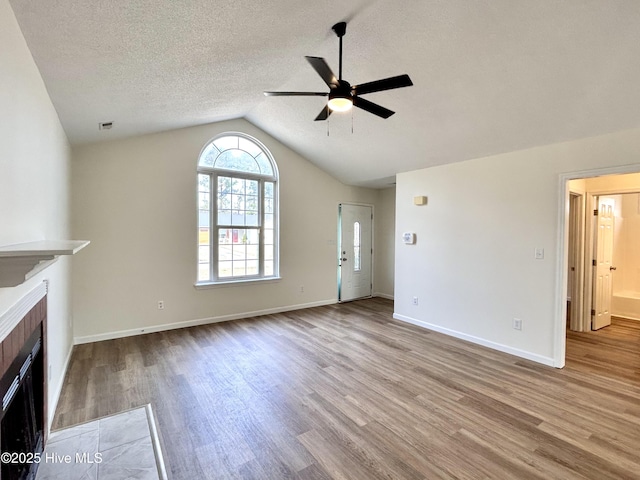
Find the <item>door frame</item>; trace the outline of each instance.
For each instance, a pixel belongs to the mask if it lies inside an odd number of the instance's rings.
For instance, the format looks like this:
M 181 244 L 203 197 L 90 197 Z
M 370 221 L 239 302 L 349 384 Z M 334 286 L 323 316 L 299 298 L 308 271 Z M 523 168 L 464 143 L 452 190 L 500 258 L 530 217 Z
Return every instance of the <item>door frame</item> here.
M 585 260 L 585 192 L 569 191 L 570 197 L 569 238 L 572 243 L 567 254 L 573 256 L 572 262 L 575 266 L 573 282 L 571 292 L 570 329 L 576 331 L 584 331 L 584 320 L 585 316 L 584 305 L 584 298 L 585 286 L 584 282 Z
M 370 207 L 372 215 L 371 224 L 371 293 L 370 297 L 372 297 L 374 289 L 375 265 L 374 259 L 375 245 L 375 207 L 373 204 L 357 202 L 338 202 L 337 207 L 337 236 L 336 247 L 337 283 L 337 299 L 340 304 L 342 302 L 341 295 L 341 249 L 342 233 L 341 228 L 342 224 L 341 213 L 341 206 L 344 205 L 359 206 Z
M 554 326 L 553 359 L 555 368 L 564 368 L 566 360 L 566 339 L 567 293 L 568 285 L 569 233 L 570 217 L 569 213 L 570 197 L 569 181 L 612 175 L 620 175 L 634 173 L 640 173 L 640 164 L 627 165 L 566 173 L 560 174 L 558 185 L 558 218 L 556 268 L 556 310 Z M 590 314 L 592 299 L 593 279 L 591 273 L 591 255 L 588 253 L 593 251 L 593 234 L 586 235 L 586 244 L 584 252 L 584 267 L 583 324 L 588 321 L 590 331 L 591 318 Z M 640 189 L 634 188 L 630 189 L 612 189 L 608 191 L 585 192 L 586 219 L 585 232 L 592 232 L 594 222 L 593 215 L 587 214 L 594 209 L 595 196 L 604 195 L 610 195 L 618 193 L 638 193 Z
M 612 195 L 636 193 L 640 193 L 640 188 L 611 188 L 591 191 L 585 193 L 585 204 L 587 207 L 585 210 L 585 231 L 583 255 L 583 278 L 584 286 L 581 309 L 582 313 L 581 331 L 587 332 L 592 331 L 592 316 L 591 312 L 593 308 L 594 271 L 592 262 L 594 258 L 597 245 L 597 218 L 592 212 L 598 208 L 599 197 Z M 631 173 L 639 173 L 637 172 L 628 172 Z

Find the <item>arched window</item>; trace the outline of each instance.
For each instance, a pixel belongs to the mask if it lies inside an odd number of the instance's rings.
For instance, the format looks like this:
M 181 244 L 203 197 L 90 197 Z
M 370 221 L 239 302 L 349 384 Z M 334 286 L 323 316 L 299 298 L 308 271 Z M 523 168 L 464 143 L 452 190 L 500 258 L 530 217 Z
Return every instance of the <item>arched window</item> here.
M 277 167 L 269 151 L 255 139 L 240 133 L 219 135 L 205 146 L 200 155 L 198 165 L 198 263 L 197 282 L 202 284 L 278 277 L 278 202 Z

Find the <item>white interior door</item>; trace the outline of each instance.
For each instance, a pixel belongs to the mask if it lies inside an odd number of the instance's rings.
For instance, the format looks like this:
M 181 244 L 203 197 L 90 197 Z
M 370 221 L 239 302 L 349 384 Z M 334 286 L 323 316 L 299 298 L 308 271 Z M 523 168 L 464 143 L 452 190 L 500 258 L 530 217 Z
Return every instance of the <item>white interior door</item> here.
M 340 204 L 339 209 L 339 222 L 340 226 L 339 239 L 339 258 L 338 262 L 339 296 L 339 301 L 346 301 L 371 296 L 372 292 L 372 206 Z
M 614 200 L 610 198 L 599 198 L 598 203 L 598 209 L 596 247 L 596 259 L 593 302 L 594 304 L 592 320 L 592 329 L 595 330 L 602 328 L 611 324 L 612 273 L 614 269 L 612 264 L 613 252 L 614 208 Z

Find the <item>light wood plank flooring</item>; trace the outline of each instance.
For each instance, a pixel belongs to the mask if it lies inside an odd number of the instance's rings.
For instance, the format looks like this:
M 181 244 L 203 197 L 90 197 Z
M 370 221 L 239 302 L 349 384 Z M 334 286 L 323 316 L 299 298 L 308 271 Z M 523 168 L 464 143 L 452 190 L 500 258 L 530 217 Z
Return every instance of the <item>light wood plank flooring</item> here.
M 560 371 L 393 320 L 391 302 L 380 298 L 90 344 L 75 347 L 53 426 L 60 428 L 151 402 L 158 420 L 168 470 L 173 479 L 482 479 L 640 479 L 640 330 L 636 324 L 620 321 L 599 333 L 568 335 L 567 367 Z

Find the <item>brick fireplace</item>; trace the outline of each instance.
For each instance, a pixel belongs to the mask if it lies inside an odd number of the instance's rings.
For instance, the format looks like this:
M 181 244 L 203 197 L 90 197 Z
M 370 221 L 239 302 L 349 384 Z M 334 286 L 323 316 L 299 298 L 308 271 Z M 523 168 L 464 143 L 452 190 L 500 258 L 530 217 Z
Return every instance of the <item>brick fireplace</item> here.
M 23 316 L 15 324 L 16 318 L 6 320 L 3 329 L 9 333 L 1 341 L 0 374 L 0 398 L 2 405 L 0 428 L 0 442 L 2 453 L 8 452 L 14 455 L 10 462 L 2 461 L 0 468 L 0 480 L 30 480 L 35 478 L 37 464 L 25 460 L 29 459 L 31 454 L 42 452 L 46 440 L 47 424 L 46 328 L 47 308 L 46 288 L 41 299 L 33 295 L 26 302 L 36 303 L 32 306 L 22 301 L 22 310 L 30 309 L 24 315 L 18 310 L 17 316 Z M 6 321 L 12 322 L 7 326 Z

